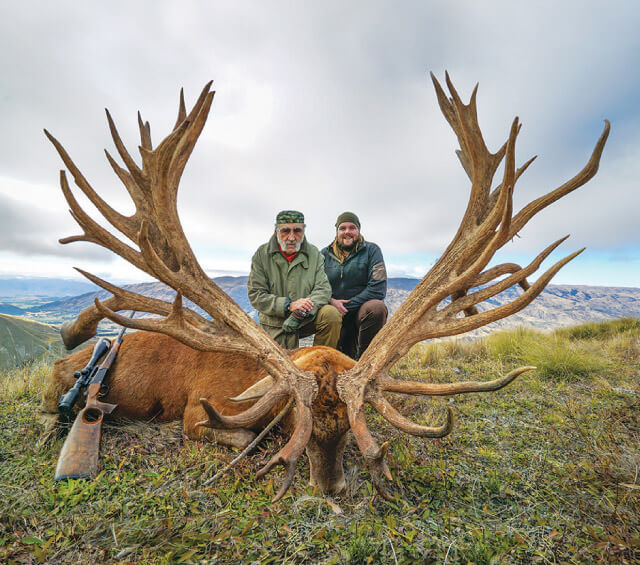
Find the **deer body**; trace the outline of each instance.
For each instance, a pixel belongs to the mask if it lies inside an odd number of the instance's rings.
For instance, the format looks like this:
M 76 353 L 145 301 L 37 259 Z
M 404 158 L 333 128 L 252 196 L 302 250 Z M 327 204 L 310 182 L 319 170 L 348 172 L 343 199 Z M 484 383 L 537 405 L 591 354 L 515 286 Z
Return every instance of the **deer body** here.
M 196 351 L 165 335 L 141 331 L 124 337 L 119 354 L 109 374 L 105 400 L 118 406 L 115 415 L 132 420 L 163 422 L 183 420 L 183 432 L 189 439 L 214 441 L 234 447 L 244 448 L 253 438 L 256 432 L 264 428 L 285 403 L 280 401 L 262 418 L 246 429 L 215 429 L 196 425 L 207 418 L 201 402 L 203 398 L 222 415 L 237 415 L 256 401 L 238 402 L 229 401 L 268 376 L 259 363 L 236 353 Z M 297 367 L 315 374 L 319 391 L 313 406 L 314 428 L 307 452 L 312 465 L 310 483 L 332 492 L 339 492 L 344 486 L 342 456 L 349 427 L 345 404 L 339 399 L 334 381 L 338 374 L 352 367 L 355 362 L 338 351 L 325 347 L 311 347 L 291 351 L 291 358 Z M 92 348 L 88 347 L 56 362 L 40 408 L 41 414 L 56 416 L 58 400 L 74 383 L 74 372 L 85 365 L 91 355 Z M 295 428 L 295 412 L 288 412 L 281 426 L 289 434 Z

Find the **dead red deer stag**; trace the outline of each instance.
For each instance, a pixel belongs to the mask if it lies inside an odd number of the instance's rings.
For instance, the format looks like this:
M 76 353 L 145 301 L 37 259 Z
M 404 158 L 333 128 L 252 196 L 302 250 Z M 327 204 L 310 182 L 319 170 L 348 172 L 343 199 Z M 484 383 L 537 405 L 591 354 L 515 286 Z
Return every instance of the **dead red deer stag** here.
M 273 501 L 280 499 L 293 481 L 296 462 L 306 447 L 311 465 L 311 482 L 330 492 L 344 488 L 342 457 L 349 428 L 370 469 L 374 485 L 384 495 L 381 476 L 391 477 L 385 461 L 387 442 L 379 446 L 366 425 L 364 406 L 368 404 L 398 430 L 420 437 L 441 437 L 452 431 L 454 413 L 449 409 L 444 424 L 434 428 L 413 423 L 393 407 L 384 393 L 433 396 L 498 390 L 532 367 L 522 367 L 493 381 L 438 384 L 399 380 L 389 376 L 388 370 L 419 341 L 467 332 L 520 311 L 543 290 L 557 271 L 582 251 L 575 252 L 558 262 L 530 285 L 526 280 L 566 237 L 551 244 L 526 267 L 508 263 L 486 268 L 496 252 L 511 239 L 542 209 L 586 183 L 596 174 L 609 131 L 608 121 L 586 166 L 573 178 L 513 214 L 512 201 L 514 185 L 533 159 L 516 168 L 515 143 L 521 125 L 516 117 L 506 143 L 494 154 L 487 149 L 477 120 L 475 88 L 468 105 L 463 103 L 447 75 L 448 97 L 432 74 L 439 105 L 461 144 L 457 154 L 472 184 L 469 203 L 457 233 L 441 257 L 380 332 L 357 363 L 328 348 L 310 348 L 286 353 L 203 272 L 187 240 L 178 217 L 176 200 L 180 177 L 208 116 L 214 95 L 208 83 L 188 116 L 182 94 L 178 118 L 172 133 L 153 150 L 149 125 L 139 117 L 141 169 L 127 151 L 108 112 L 107 117 L 114 142 L 125 168 L 120 167 L 107 152 L 107 159 L 135 202 L 134 215 L 123 216 L 107 204 L 91 187 L 59 142 L 46 132 L 78 186 L 111 225 L 137 247 L 132 246 L 100 226 L 77 204 L 63 170 L 59 179 L 72 215 L 85 233 L 60 242 L 89 241 L 106 248 L 178 291 L 173 304 L 132 293 L 84 272 L 87 278 L 112 293 L 114 297 L 86 309 L 62 331 L 67 346 L 74 346 L 95 334 L 97 322 L 104 317 L 129 328 L 168 335 L 157 337 L 142 332 L 127 337 L 111 378 L 110 402 L 119 404 L 121 415 L 140 418 L 160 413 L 163 419 L 184 417 L 186 434 L 198 438 L 198 425 L 209 428 L 213 438 L 227 429 L 233 437 L 221 437 L 222 441 L 244 443 L 247 438 L 233 433 L 261 426 L 288 397 L 294 399 L 290 438 L 258 474 L 262 476 L 278 464 L 286 468 L 285 478 Z M 54 411 L 52 400 L 89 352 L 76 354 L 57 364 L 43 410 Z M 521 285 L 523 293 L 507 304 L 480 312 L 475 306 L 514 285 Z M 254 399 L 240 409 L 227 398 L 260 381 L 239 399 Z M 124 310 L 145 311 L 161 317 L 130 319 L 116 312 Z M 203 309 L 211 320 L 183 307 L 183 295 Z M 492 189 L 493 176 L 504 160 L 504 173 L 500 183 Z

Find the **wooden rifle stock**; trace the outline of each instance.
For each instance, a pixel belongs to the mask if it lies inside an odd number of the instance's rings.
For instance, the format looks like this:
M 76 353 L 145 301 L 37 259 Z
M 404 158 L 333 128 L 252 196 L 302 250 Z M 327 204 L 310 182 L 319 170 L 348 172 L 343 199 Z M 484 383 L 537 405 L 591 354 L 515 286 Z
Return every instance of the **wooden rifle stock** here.
M 83 478 L 91 478 L 96 475 L 99 462 L 99 455 L 103 418 L 105 414 L 110 414 L 116 409 L 117 405 L 99 401 L 99 397 L 103 381 L 116 357 L 126 328 L 123 328 L 118 337 L 112 344 L 104 360 L 87 388 L 87 396 L 85 408 L 79 411 L 61 450 L 53 480 L 59 480 Z
M 113 412 L 117 405 L 106 403 L 97 399 L 101 384 L 89 384 L 87 391 L 87 400 L 86 405 L 78 414 L 61 450 L 53 480 L 72 479 L 94 477 L 97 471 L 103 419 L 104 415 Z

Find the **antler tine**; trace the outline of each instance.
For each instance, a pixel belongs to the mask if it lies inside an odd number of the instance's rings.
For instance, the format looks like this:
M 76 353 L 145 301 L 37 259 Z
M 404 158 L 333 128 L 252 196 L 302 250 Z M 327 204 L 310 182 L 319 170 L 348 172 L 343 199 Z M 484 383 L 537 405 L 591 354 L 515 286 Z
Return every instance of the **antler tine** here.
M 447 408 L 447 419 L 441 426 L 433 427 L 424 426 L 417 424 L 406 418 L 401 414 L 380 394 L 370 395 L 367 400 L 371 406 L 391 424 L 402 431 L 415 436 L 425 438 L 441 438 L 449 434 L 453 430 L 455 419 L 452 408 Z
M 165 305 L 162 309 L 166 314 L 161 318 L 129 318 L 117 313 L 104 303 L 95 298 L 94 305 L 101 318 L 107 318 L 123 327 L 165 334 L 195 349 L 206 351 L 217 351 L 222 352 L 233 351 L 254 359 L 260 355 L 256 350 L 247 346 L 241 336 L 230 334 L 222 329 L 217 332 L 204 329 L 200 323 L 192 324 L 194 318 L 198 321 L 205 320 L 194 312 L 182 308 L 182 295 L 178 292 L 173 304 L 138 295 L 136 302 L 139 308 L 135 311 L 144 311 L 154 313 L 158 313 L 157 301 Z
M 173 129 L 175 130 L 186 118 L 186 107 L 184 97 L 184 89 L 182 88 L 180 89 L 179 106 L 177 118 Z
M 280 488 L 271 501 L 274 503 L 281 499 L 290 487 L 293 481 L 297 462 L 309 441 L 312 430 L 312 419 L 311 410 L 302 396 L 298 396 L 294 390 L 294 397 L 296 397 L 297 423 L 291 438 L 280 451 L 273 456 L 265 466 L 256 473 L 256 478 L 261 478 L 276 466 L 281 465 L 285 467 L 285 475 Z M 223 416 L 204 398 L 199 399 L 209 419 L 197 423 L 196 426 L 232 428 L 251 426 L 264 417 L 277 402 L 288 395 L 288 391 L 280 387 L 274 387 L 253 406 L 246 411 L 235 416 Z
M 143 164 L 141 178 L 138 182 L 145 199 L 152 205 L 162 205 L 169 206 L 168 210 L 175 214 L 177 186 L 172 190 L 154 191 L 154 187 L 160 185 L 166 188 L 166 181 L 171 161 L 172 154 L 189 127 L 190 123 L 186 119 L 174 130 L 152 151 L 140 147 L 140 152 Z M 132 174 L 134 180 L 136 175 Z
M 142 301 L 140 295 L 115 286 L 83 270 L 76 268 L 78 272 L 99 286 L 110 292 L 114 295 L 103 302 L 103 306 L 113 311 L 129 310 L 134 311 L 145 311 L 162 315 L 168 314 L 167 304 L 162 301 L 145 297 Z M 96 335 L 98 323 L 104 318 L 103 314 L 93 305 L 86 308 L 72 321 L 65 321 L 61 327 L 61 334 L 65 347 L 70 350 Z
M 489 207 L 489 190 L 476 190 L 476 185 L 491 186 L 493 175 L 481 177 L 479 184 L 474 175 L 471 194 L 468 207 L 455 238 L 454 243 L 461 239 L 465 240 L 466 251 L 459 262 L 462 268 L 477 255 L 476 249 L 480 251 L 480 258 L 475 261 L 476 265 L 484 262 L 480 269 L 484 268 L 498 249 L 507 242 L 512 212 L 512 200 L 515 183 L 515 145 L 517 136 L 520 129 L 517 116 L 513 121 L 504 153 L 506 157 L 504 175 L 502 185 L 506 188 L 500 191 L 494 205 Z M 472 229 L 475 236 L 473 241 L 469 242 L 468 233 Z M 500 226 L 498 235 L 493 233 L 498 225 Z
M 105 111 L 111 135 L 115 146 L 120 156 L 131 175 L 134 180 L 141 188 L 145 186 L 145 180 L 140 169 L 127 150 L 118 132 L 114 121 L 111 116 L 109 110 L 105 108 Z
M 147 150 L 152 151 L 152 146 L 150 130 L 150 126 L 149 121 L 143 122 L 140 111 L 138 114 L 138 123 L 141 141 L 141 145 Z
M 146 210 L 146 203 L 144 194 L 127 170 L 119 166 L 117 162 L 113 158 L 109 152 L 105 148 L 104 152 L 110 165 L 127 190 L 136 207 L 136 211 L 142 208 Z M 134 240 L 135 235 L 139 229 L 139 224 L 140 222 L 137 214 L 135 214 L 131 217 L 136 221 L 135 227 L 132 231 L 132 238 L 127 234 L 130 239 Z
M 164 316 L 168 316 L 172 310 L 170 304 L 162 300 L 144 296 L 139 294 L 114 285 L 95 275 L 76 267 L 75 270 L 92 282 L 98 286 L 111 293 L 118 299 L 121 306 L 115 309 L 108 307 L 115 311 L 122 310 L 133 310 L 141 312 L 147 312 Z M 193 322 L 198 322 L 204 325 L 207 321 L 196 313 L 189 310 L 193 315 Z
M 510 238 L 520 231 L 529 221 L 536 214 L 554 202 L 585 184 L 594 177 L 598 170 L 600 161 L 610 130 L 610 124 L 609 120 L 605 120 L 605 126 L 598 140 L 590 158 L 586 165 L 579 173 L 556 189 L 541 197 L 532 201 L 528 204 L 514 217 L 510 233 Z
M 281 487 L 272 500 L 274 503 L 281 499 L 292 484 L 297 461 L 302 454 L 309 441 L 312 432 L 313 422 L 311 406 L 306 399 L 308 393 L 299 394 L 305 389 L 300 387 L 292 391 L 296 400 L 297 420 L 295 429 L 291 437 L 282 449 L 271 458 L 264 467 L 255 474 L 259 478 L 264 476 L 272 469 L 276 466 L 281 465 L 285 467 L 285 475 Z M 315 386 L 315 377 L 310 374 L 311 380 L 305 384 Z
M 526 282 L 526 278 L 537 270 L 546 257 L 554 251 L 565 240 L 570 236 L 565 236 L 549 246 L 534 259 L 528 266 L 523 269 L 521 268 L 508 277 L 494 284 L 460 298 L 456 300 L 452 300 L 451 304 L 442 309 L 441 316 L 451 316 L 456 314 L 490 298 L 519 283 L 526 292 L 531 286 Z M 482 284 L 476 281 L 475 286 Z
M 381 479 L 382 475 L 389 481 L 393 480 L 391 473 L 386 463 L 385 458 L 388 448 L 388 442 L 384 442 L 380 447 L 371 434 L 367 426 L 364 411 L 362 405 L 356 406 L 347 404 L 348 409 L 347 411 L 351 429 L 357 444 L 370 470 L 373 485 L 383 498 L 391 501 L 392 498 L 386 489 Z
M 165 301 L 143 296 L 139 294 L 113 285 L 104 280 L 81 269 L 75 268 L 78 272 L 95 284 L 112 293 L 112 297 L 100 302 L 104 309 L 99 309 L 95 305 L 85 308 L 73 322 L 65 322 L 61 328 L 61 334 L 66 348 L 70 350 L 87 340 L 96 335 L 97 325 L 104 317 L 105 307 L 109 312 L 127 311 L 147 312 L 163 316 L 169 316 L 175 307 Z M 215 320 L 207 320 L 195 312 L 189 309 L 183 309 L 181 313 L 187 320 L 190 326 L 198 329 L 202 332 L 211 332 L 211 327 L 215 327 L 215 333 L 224 332 L 224 325 Z M 241 351 L 246 352 L 245 347 Z
M 128 236 L 133 232 L 131 219 L 119 213 L 105 202 L 94 190 L 70 157 L 60 142 L 45 129 L 44 133 L 54 146 L 68 170 L 71 172 L 75 183 L 104 217 L 110 223 L 117 229 Z
M 196 142 L 200 135 L 208 117 L 215 94 L 212 90 L 205 96 L 202 103 L 198 108 L 198 112 L 195 114 L 195 107 L 188 119 L 190 125 L 185 134 L 181 139 L 172 157 L 167 177 L 167 181 L 168 185 L 171 189 L 176 190 L 180 179 L 187 161 L 192 152 Z
M 193 121 L 194 117 L 200 113 L 205 102 L 208 97 L 214 93 L 210 91 L 213 83 L 213 80 L 211 80 L 205 84 L 197 100 L 188 116 L 185 119 L 189 121 Z
M 242 428 L 250 427 L 267 415 L 276 403 L 288 396 L 288 391 L 282 386 L 277 386 L 273 388 L 248 409 L 234 416 L 225 416 L 219 413 L 210 403 L 207 398 L 200 398 L 200 402 L 206 412 L 208 419 L 197 423 L 197 427 L 203 427 L 229 429 Z
M 433 330 L 426 330 L 427 337 L 415 339 L 414 343 L 427 339 L 457 335 L 467 332 L 512 315 L 520 311 L 534 300 L 545 288 L 556 273 L 567 263 L 583 252 L 584 248 L 571 254 L 555 264 L 547 271 L 519 297 L 507 304 L 480 313 L 474 316 L 444 320 Z
M 512 274 L 521 270 L 522 270 L 522 267 L 514 263 L 505 263 L 493 267 L 481 273 L 474 282 L 477 287 L 490 282 L 500 276 L 507 274 Z M 531 285 L 524 279 L 517 283 L 523 286 L 524 291 Z
M 515 174 L 514 185 L 518 181 L 520 177 L 537 158 L 537 155 L 535 155 L 518 168 Z M 501 182 L 491 193 L 489 199 L 489 206 L 493 206 L 499 195 L 503 185 Z
M 515 380 L 520 375 L 528 371 L 536 369 L 536 367 L 530 366 L 524 366 L 513 370 L 502 377 L 489 381 L 470 381 L 454 383 L 430 383 L 411 381 L 401 381 L 393 378 L 386 374 L 377 378 L 377 385 L 380 391 L 406 394 L 410 395 L 447 396 L 479 392 L 493 392 L 505 387 Z
M 453 107 L 452 100 L 449 99 L 443 89 L 440 83 L 432 71 L 430 74 L 440 108 L 445 118 L 455 132 L 457 127 L 457 117 Z
M 472 183 L 472 195 L 470 199 L 470 204 L 474 202 L 485 202 L 490 187 L 490 182 L 504 156 L 506 144 L 501 147 L 496 153 L 492 153 L 488 150 L 478 123 L 477 112 L 477 99 L 478 83 L 474 88 L 469 104 L 464 105 L 450 78 L 449 73 L 445 71 L 445 80 L 452 98 L 447 97 L 435 76 L 431 73 L 432 79 L 440 106 L 447 120 L 457 136 L 461 150 L 457 154 Z M 482 213 L 482 206 L 475 208 L 475 217 Z
M 137 267 L 146 272 L 145 266 L 141 254 L 121 241 L 103 228 L 96 222 L 83 210 L 74 197 L 67 181 L 65 171 L 60 171 L 60 185 L 64 195 L 70 207 L 70 213 L 74 219 L 84 231 L 84 236 L 73 236 L 65 238 L 60 238 L 59 243 L 64 244 L 76 241 L 83 241 L 92 242 L 112 251 Z

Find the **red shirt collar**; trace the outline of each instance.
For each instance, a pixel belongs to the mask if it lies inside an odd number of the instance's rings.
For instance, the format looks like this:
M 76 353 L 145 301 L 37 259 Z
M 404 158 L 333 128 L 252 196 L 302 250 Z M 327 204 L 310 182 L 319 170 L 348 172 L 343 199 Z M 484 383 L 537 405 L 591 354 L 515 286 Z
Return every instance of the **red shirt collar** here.
M 288 254 L 283 250 L 278 241 L 278 246 L 281 253 L 290 264 L 296 256 L 300 252 L 298 251 L 297 251 L 291 254 Z

